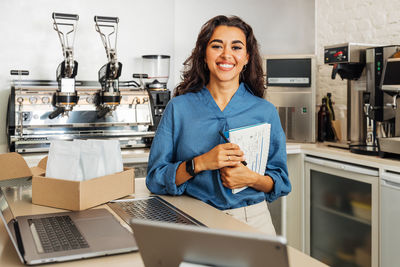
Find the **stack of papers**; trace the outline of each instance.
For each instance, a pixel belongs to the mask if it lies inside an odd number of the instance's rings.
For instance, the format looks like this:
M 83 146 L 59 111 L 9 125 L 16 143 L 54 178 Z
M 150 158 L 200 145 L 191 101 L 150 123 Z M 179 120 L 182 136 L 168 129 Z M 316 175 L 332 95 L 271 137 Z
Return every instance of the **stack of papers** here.
M 244 152 L 248 168 L 257 173 L 263 175 L 265 174 L 269 151 L 270 139 L 270 133 L 271 125 L 268 123 L 262 123 L 239 128 L 229 130 L 228 133 L 230 142 L 239 145 L 240 149 Z M 234 189 L 231 191 L 235 194 L 247 188 L 248 187 L 244 187 L 242 188 Z

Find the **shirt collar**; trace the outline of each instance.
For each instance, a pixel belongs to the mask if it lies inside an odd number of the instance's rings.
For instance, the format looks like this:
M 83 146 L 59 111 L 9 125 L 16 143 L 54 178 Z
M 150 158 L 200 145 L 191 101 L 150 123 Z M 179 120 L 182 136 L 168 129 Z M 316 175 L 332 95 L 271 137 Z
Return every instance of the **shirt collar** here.
M 237 90 L 232 98 L 236 95 L 240 95 L 241 96 L 245 94 L 247 90 L 250 94 L 254 95 L 250 88 L 246 83 L 242 82 L 241 82 Z M 208 101 L 212 100 L 208 97 L 210 97 L 212 98 L 211 94 L 208 89 L 207 89 L 205 85 L 200 91 L 203 96 L 209 96 L 207 97 Z
M 229 106 L 235 105 L 235 104 L 243 96 L 248 93 L 249 93 L 253 95 L 255 94 L 253 93 L 248 85 L 242 82 L 239 86 L 232 98 L 228 104 L 227 108 L 224 111 L 224 113 L 229 112 Z M 201 96 L 201 101 L 205 104 L 209 106 L 219 115 L 220 111 L 222 116 L 222 113 L 217 105 L 214 100 L 209 90 L 208 90 L 205 85 L 199 92 Z

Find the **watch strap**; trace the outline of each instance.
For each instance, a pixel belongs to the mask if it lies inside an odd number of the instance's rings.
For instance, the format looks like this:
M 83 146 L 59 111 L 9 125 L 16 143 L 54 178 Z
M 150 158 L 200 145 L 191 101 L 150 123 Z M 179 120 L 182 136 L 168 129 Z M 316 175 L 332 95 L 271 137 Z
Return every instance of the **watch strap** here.
M 187 160 L 186 163 L 186 172 L 190 174 L 193 178 L 196 174 L 194 170 L 195 168 L 194 162 L 194 159 L 189 159 L 191 160 Z

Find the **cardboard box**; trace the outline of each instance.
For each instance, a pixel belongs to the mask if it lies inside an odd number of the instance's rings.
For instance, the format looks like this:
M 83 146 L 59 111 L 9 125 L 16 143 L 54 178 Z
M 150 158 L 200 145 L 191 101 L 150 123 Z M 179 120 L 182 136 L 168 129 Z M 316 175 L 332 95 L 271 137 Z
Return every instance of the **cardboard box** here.
M 0 180 L 32 176 L 32 203 L 35 204 L 65 209 L 72 210 L 84 210 L 108 202 L 108 201 L 123 197 L 134 193 L 134 169 L 125 167 L 123 172 L 96 178 L 86 181 L 72 181 L 45 177 L 45 170 L 47 162 L 47 157 L 41 160 L 37 167 L 29 168 L 22 156 L 17 153 L 0 154 Z

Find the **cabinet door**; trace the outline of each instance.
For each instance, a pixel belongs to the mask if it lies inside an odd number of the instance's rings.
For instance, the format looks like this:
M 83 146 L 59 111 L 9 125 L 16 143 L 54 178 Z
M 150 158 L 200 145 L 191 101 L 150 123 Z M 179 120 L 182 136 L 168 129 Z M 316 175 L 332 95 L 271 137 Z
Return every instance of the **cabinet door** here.
M 383 171 L 381 178 L 380 197 L 381 197 L 380 206 L 380 244 L 381 258 L 380 256 L 381 267 L 387 267 L 398 266 L 400 263 L 400 254 L 398 249 L 400 237 L 400 204 L 400 172 Z
M 306 250 L 311 256 L 332 266 L 339 266 L 343 267 L 350 266 L 378 266 L 378 172 L 376 169 L 376 176 L 366 175 L 368 168 L 359 172 L 345 171 L 343 170 L 352 170 L 348 164 L 335 162 L 337 167 L 333 164 L 318 164 L 305 162 L 305 200 L 306 214 L 305 219 L 306 231 Z

